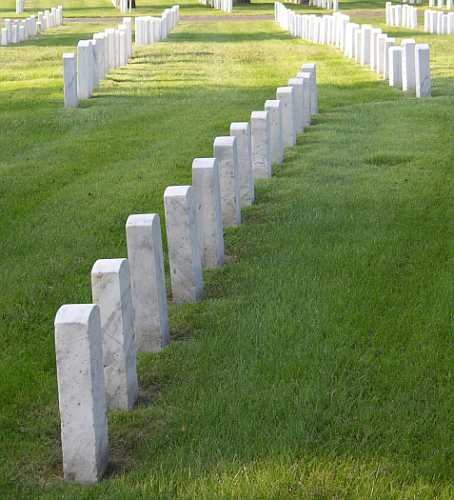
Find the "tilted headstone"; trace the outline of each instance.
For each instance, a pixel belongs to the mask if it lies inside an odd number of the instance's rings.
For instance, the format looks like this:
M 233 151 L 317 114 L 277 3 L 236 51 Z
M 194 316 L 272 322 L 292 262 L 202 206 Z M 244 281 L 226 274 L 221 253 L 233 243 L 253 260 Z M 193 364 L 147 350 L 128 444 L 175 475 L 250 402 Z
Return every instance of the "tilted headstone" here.
M 170 271 L 173 299 L 175 303 L 190 303 L 199 301 L 203 294 L 203 280 L 199 241 L 196 221 L 193 191 L 191 186 L 171 186 L 166 189 L 164 195 L 164 202 Z
M 238 154 L 236 142 L 236 137 L 217 137 L 214 142 L 213 149 L 213 156 L 218 160 L 220 184 L 222 218 L 224 227 L 236 226 L 241 223 L 240 190 L 240 183 L 238 161 Z
M 127 410 L 132 409 L 138 399 L 138 387 L 136 361 L 136 352 L 134 326 L 134 311 L 132 303 L 130 280 L 128 261 L 124 259 L 100 259 L 93 265 L 91 276 L 93 302 L 98 305 L 100 309 L 103 344 L 104 373 L 106 393 L 106 403 L 108 408 Z
M 304 133 L 304 88 L 303 90 L 304 82 L 304 78 L 293 78 L 288 81 L 288 86 L 294 88 L 294 99 L 295 103 L 294 112 L 294 120 L 296 131 L 296 133 Z
M 296 143 L 296 132 L 294 106 L 295 106 L 294 89 L 291 87 L 278 87 L 276 94 L 276 98 L 282 102 L 282 133 L 284 146 L 294 146 Z
M 192 167 L 192 183 L 198 232 L 202 266 L 208 268 L 215 268 L 224 265 L 224 245 L 219 174 L 218 163 L 215 158 L 198 158 L 193 160 Z
M 304 63 L 301 68 L 301 72 L 305 73 L 309 73 L 311 76 L 310 80 L 311 96 L 311 115 L 314 115 L 318 114 L 318 95 L 317 84 L 316 63 Z
M 253 175 L 255 179 L 262 178 L 270 178 L 272 174 L 271 141 L 271 128 L 270 117 L 267 111 L 252 111 L 250 120 L 251 126 L 251 139 L 252 165 Z
M 231 123 L 230 130 L 230 136 L 235 137 L 236 141 L 238 157 L 238 164 L 240 188 L 240 206 L 241 208 L 249 206 L 255 201 L 254 179 L 252 165 L 252 154 L 251 131 L 249 123 L 245 122 L 237 122 Z
M 169 333 L 167 300 L 164 271 L 164 262 L 160 221 L 158 214 L 135 214 L 128 217 L 126 227 L 128 257 L 131 280 L 132 301 L 135 313 L 135 324 L 136 346 L 138 352 L 158 352 L 169 343 Z
M 268 113 L 270 122 L 270 146 L 271 164 L 282 164 L 284 157 L 284 147 L 282 133 L 282 105 L 280 100 L 267 100 L 265 103 L 265 109 Z

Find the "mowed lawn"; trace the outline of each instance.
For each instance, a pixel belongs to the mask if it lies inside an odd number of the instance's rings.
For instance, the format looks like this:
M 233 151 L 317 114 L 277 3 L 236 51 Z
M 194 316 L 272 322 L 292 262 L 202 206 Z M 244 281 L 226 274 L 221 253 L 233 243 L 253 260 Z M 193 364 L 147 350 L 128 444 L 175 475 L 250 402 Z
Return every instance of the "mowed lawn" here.
M 454 198 L 454 114 L 454 38 L 418 35 L 416 39 L 431 41 L 434 97 L 419 101 L 391 87 L 332 49 L 292 39 L 268 21 L 221 22 L 182 23 L 166 42 L 138 50 L 129 67 L 112 72 L 94 98 L 75 110 L 63 110 L 61 54 L 100 28 L 94 24 L 71 24 L 22 45 L 0 50 L 0 343 L 0 498 L 188 498 L 452 498 L 454 494 L 454 317 Z M 53 328 L 54 313 L 62 303 L 90 303 L 90 270 L 96 259 L 126 256 L 124 225 L 129 214 L 155 212 L 163 216 L 162 194 L 167 185 L 190 184 L 192 158 L 211 156 L 214 137 L 227 134 L 231 121 L 245 121 L 308 60 L 318 62 L 320 114 L 270 180 L 257 183 L 257 205 L 243 212 L 243 226 L 226 232 L 227 266 L 206 276 L 206 297 L 201 304 L 169 308 L 173 342 L 162 354 L 139 356 L 140 402 L 135 411 L 109 414 L 111 465 L 105 480 L 90 488 L 62 482 Z
M 27 17 L 31 15 L 36 15 L 39 10 L 45 10 L 57 5 L 63 5 L 65 17 L 70 18 L 79 17 L 86 18 L 102 16 L 113 17 L 122 17 L 125 15 L 114 7 L 111 0 L 26 0 L 25 5 L 25 11 L 20 17 L 15 14 L 16 0 L 1 0 L 0 9 L 0 17 L 8 17 L 12 18 L 21 17 Z M 161 14 L 163 10 L 177 4 L 180 4 L 180 12 L 182 16 L 191 15 L 216 16 L 221 17 L 226 16 L 225 12 L 202 5 L 198 0 L 186 0 L 182 3 L 177 1 L 163 0 L 152 1 L 150 0 L 136 0 L 136 8 L 132 12 L 132 16 L 141 15 L 150 15 L 157 16 Z M 259 1 L 255 2 L 251 5 L 240 6 L 236 8 L 232 15 L 274 14 L 274 3 L 270 0 Z

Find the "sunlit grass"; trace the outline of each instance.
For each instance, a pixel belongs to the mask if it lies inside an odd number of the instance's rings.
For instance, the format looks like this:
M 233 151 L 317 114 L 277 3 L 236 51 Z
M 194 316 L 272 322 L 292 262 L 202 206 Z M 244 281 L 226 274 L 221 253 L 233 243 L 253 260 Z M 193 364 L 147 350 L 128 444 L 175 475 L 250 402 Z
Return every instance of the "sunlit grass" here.
M 63 110 L 61 55 L 100 28 L 95 24 L 69 24 L 38 39 L 0 51 L 0 253 L 3 259 L 0 274 L 0 373 L 0 498 L 101 498 L 453 498 L 453 407 L 453 201 L 453 43 L 449 37 L 431 37 L 434 98 L 417 100 L 377 79 L 376 74 L 349 61 L 333 49 L 293 40 L 269 22 L 182 23 L 168 41 L 138 51 L 128 67 L 111 73 L 94 98 L 75 110 Z M 317 61 L 321 113 L 270 180 L 257 183 L 257 205 L 244 212 L 244 225 L 226 234 L 227 267 L 207 275 L 206 299 L 199 305 L 170 307 L 173 344 L 158 356 L 140 356 L 141 403 L 132 413 L 114 413 L 110 419 L 111 467 L 107 478 L 97 487 L 84 488 L 62 483 L 52 318 L 62 303 L 90 302 L 90 268 L 96 259 L 126 256 L 124 224 L 129 213 L 162 212 L 162 195 L 167 184 L 190 184 L 192 158 L 211 155 L 213 138 L 228 132 L 230 122 L 245 120 L 307 61 Z

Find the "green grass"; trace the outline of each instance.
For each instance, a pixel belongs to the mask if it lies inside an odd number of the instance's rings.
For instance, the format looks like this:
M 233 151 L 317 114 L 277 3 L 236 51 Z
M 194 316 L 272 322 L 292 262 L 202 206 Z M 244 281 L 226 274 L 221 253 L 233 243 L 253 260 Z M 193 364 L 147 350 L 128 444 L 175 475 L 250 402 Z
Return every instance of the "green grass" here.
M 138 51 L 128 67 L 111 73 L 96 96 L 76 110 L 63 110 L 61 54 L 100 28 L 95 24 L 72 24 L 21 45 L 0 50 L 0 214 L 0 253 L 2 257 L 0 299 L 0 498 L 279 498 L 450 498 L 454 497 L 453 274 L 453 112 L 453 37 L 416 36 L 431 43 L 434 98 L 417 100 L 377 80 L 373 73 L 349 61 L 333 49 L 293 40 L 269 22 L 252 22 L 182 23 L 166 42 Z M 230 122 L 246 120 L 306 61 L 317 61 L 321 112 L 270 180 L 257 183 L 257 205 L 243 212 L 244 225 L 226 233 L 227 266 L 206 276 L 206 299 L 198 305 L 170 307 L 173 344 L 159 355 L 139 356 L 141 400 L 134 412 L 109 414 L 111 465 L 107 478 L 96 487 L 82 487 L 62 482 L 53 331 L 53 318 L 60 304 L 90 302 L 90 271 L 95 259 L 126 256 L 124 225 L 129 213 L 162 212 L 162 196 L 166 185 L 190 183 L 192 157 L 209 156 L 215 136 L 227 134 Z
M 119 10 L 113 7 L 111 0 L 57 0 L 53 3 L 48 0 L 26 0 L 26 6 L 24 14 L 21 16 L 16 15 L 15 10 L 15 0 L 3 0 L 0 9 L 0 18 L 6 18 L 27 17 L 41 10 L 47 9 L 55 5 L 64 5 L 64 14 L 66 18 L 77 17 L 96 17 L 100 16 L 119 17 L 125 16 Z M 137 0 L 136 4 L 137 8 L 131 12 L 133 16 L 144 15 L 160 15 L 164 9 L 165 9 L 180 2 L 175 1 L 165 0 L 154 2 L 147 0 Z M 180 4 L 182 16 L 191 15 L 214 16 L 228 16 L 229 14 L 200 4 L 197 0 L 188 0 Z M 246 6 L 240 5 L 235 7 L 234 12 L 230 15 L 240 15 L 273 14 L 274 10 L 274 3 L 270 0 L 261 0 Z

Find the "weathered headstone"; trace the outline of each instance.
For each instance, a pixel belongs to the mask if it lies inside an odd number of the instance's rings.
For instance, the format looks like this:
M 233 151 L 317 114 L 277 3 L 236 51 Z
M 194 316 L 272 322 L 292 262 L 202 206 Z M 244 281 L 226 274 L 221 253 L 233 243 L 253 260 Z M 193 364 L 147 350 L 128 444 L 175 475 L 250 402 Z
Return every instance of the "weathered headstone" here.
M 252 158 L 252 164 L 253 174 L 255 179 L 261 178 L 263 179 L 270 178 L 272 174 L 271 145 L 270 118 L 267 111 L 255 111 L 251 113 L 251 136 Z
M 61 436 L 62 442 L 64 479 L 84 483 L 94 483 L 100 480 L 108 464 L 108 440 L 101 327 L 99 307 L 92 304 L 87 305 L 64 305 L 58 310 L 55 320 L 55 339 L 60 416 L 61 416 Z
M 301 70 L 302 73 L 309 73 L 310 75 L 311 102 L 311 115 L 315 115 L 318 114 L 318 93 L 317 86 L 316 63 L 306 63 L 302 65 Z
M 294 89 L 291 87 L 278 87 L 276 94 L 276 98 L 282 102 L 282 133 L 284 146 L 294 146 L 296 143 L 296 130 L 294 116 L 295 115 L 294 110 L 295 103 L 294 94 Z
M 193 160 L 192 167 L 192 183 L 195 205 L 197 224 L 201 254 L 202 266 L 208 268 L 215 268 L 224 265 L 224 245 L 219 174 L 218 163 L 215 158 L 198 158 Z
M 229 137 L 217 137 L 214 142 L 213 149 L 213 156 L 218 160 L 220 184 L 222 218 L 224 227 L 238 226 L 241 222 L 240 191 L 240 185 L 238 161 L 238 153 L 237 149 L 236 138 L 228 136 Z
M 173 299 L 175 303 L 189 303 L 198 301 L 202 298 L 203 290 L 203 280 L 201 259 L 195 212 L 193 191 L 191 186 L 171 186 L 166 189 L 164 195 L 164 201 L 169 260 Z
M 91 276 L 93 302 L 98 305 L 100 309 L 103 344 L 104 375 L 105 381 L 107 407 L 111 409 L 118 409 L 127 410 L 132 409 L 138 398 L 138 386 L 136 362 L 136 352 L 134 326 L 134 311 L 132 303 L 129 268 L 127 259 L 100 259 L 93 265 Z
M 135 311 L 135 324 L 136 346 L 138 352 L 158 352 L 169 343 L 169 333 L 167 300 L 164 271 L 164 262 L 159 214 L 135 214 L 129 216 L 126 225 L 127 244 L 133 306 Z
M 294 88 L 294 100 L 295 104 L 294 111 L 294 120 L 296 131 L 296 133 L 303 133 L 304 129 L 304 108 L 303 104 L 304 100 L 304 92 L 303 88 L 304 84 L 304 78 L 293 78 L 288 81 L 288 86 Z
M 236 138 L 238 158 L 238 162 L 240 185 L 240 206 L 241 208 L 249 206 L 255 201 L 254 179 L 252 165 L 252 158 L 251 129 L 248 122 L 237 122 L 231 123 L 230 130 L 230 135 Z

